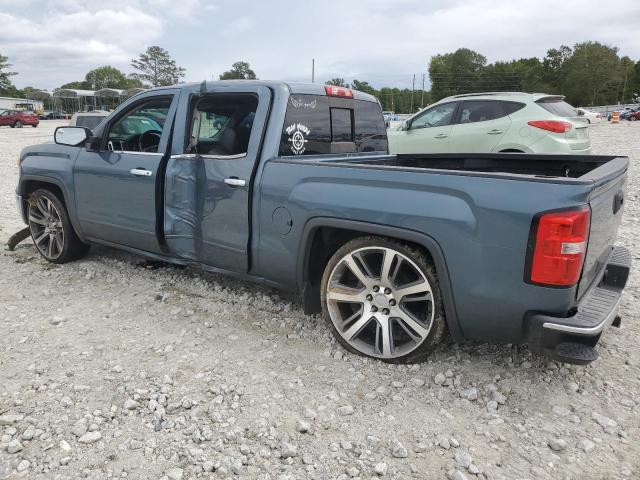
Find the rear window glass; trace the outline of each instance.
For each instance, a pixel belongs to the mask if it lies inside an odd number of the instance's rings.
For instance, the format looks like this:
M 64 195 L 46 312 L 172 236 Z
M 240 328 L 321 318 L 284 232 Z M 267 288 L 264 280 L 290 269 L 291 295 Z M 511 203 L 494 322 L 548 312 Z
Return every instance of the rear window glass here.
M 557 100 L 549 101 L 543 101 L 545 100 L 536 102 L 537 104 L 549 112 L 555 115 L 562 117 L 573 117 L 577 116 L 576 109 L 566 102 Z
M 317 95 L 302 95 L 294 94 L 289 99 L 281 140 L 279 152 L 280 156 L 329 154 L 333 151 L 345 151 L 336 149 L 332 150 L 332 144 L 352 143 L 353 148 L 348 151 L 359 152 L 388 151 L 386 132 L 381 109 L 378 103 L 359 100 L 341 99 Z
M 355 141 L 358 152 L 388 152 L 388 146 L 386 128 L 382 114 L 380 105 L 376 103 L 364 101 L 355 101 L 354 114 L 355 112 Z
M 353 142 L 352 127 L 352 110 L 340 108 L 331 108 L 331 119 L 332 141 L 335 142 Z

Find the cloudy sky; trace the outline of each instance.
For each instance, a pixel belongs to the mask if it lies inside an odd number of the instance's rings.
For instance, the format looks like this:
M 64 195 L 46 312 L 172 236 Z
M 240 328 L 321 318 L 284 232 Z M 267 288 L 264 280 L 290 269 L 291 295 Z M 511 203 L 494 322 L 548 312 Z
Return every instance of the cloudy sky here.
M 300 0 L 0 0 L 0 53 L 7 56 L 19 75 L 13 78 L 15 85 L 52 89 L 66 82 L 83 79 L 85 72 L 96 67 L 109 64 L 131 73 L 130 60 L 150 45 L 162 45 L 187 71 L 187 82 L 215 78 L 237 60 L 249 61 L 259 78 L 310 81 L 312 57 L 316 59 L 316 81 L 323 81 L 335 76 L 368 81 L 376 86 L 410 86 L 412 74 L 425 72 L 431 55 L 466 47 L 479 51 L 491 61 L 533 56 L 543 57 L 548 48 L 590 40 L 595 40 L 619 47 L 621 54 L 640 60 L 640 0 L 345 0 L 308 2 Z

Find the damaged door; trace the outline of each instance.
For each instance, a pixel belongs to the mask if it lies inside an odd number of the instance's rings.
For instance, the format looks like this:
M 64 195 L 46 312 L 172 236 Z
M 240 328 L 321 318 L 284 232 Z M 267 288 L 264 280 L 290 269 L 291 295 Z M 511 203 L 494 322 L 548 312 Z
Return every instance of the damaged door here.
M 246 87 L 240 88 L 218 87 L 209 92 L 194 95 L 186 112 L 187 130 L 184 153 L 172 156 L 167 165 L 165 189 L 165 211 L 164 232 L 167 245 L 174 254 L 218 268 L 238 272 L 246 272 L 248 268 L 248 249 L 251 230 L 250 207 L 250 188 L 255 167 L 257 163 L 271 97 L 271 91 L 265 87 Z

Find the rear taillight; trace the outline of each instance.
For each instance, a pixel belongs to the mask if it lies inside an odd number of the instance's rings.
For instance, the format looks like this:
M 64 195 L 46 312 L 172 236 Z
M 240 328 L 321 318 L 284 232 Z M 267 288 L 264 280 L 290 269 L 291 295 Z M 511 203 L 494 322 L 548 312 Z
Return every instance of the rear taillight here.
M 563 121 L 551 120 L 540 120 L 538 121 L 529 121 L 528 125 L 545 130 L 556 133 L 564 133 L 572 129 L 572 124 L 568 122 Z
M 348 88 L 341 87 L 329 85 L 325 86 L 325 91 L 328 96 L 340 97 L 347 98 L 353 98 L 354 95 L 352 90 Z
M 588 206 L 578 209 L 548 213 L 539 215 L 533 222 L 530 239 L 528 268 L 529 274 L 525 274 L 526 279 L 532 283 L 536 284 L 562 287 L 575 285 L 580 277 L 586 252 L 590 225 L 590 210 Z

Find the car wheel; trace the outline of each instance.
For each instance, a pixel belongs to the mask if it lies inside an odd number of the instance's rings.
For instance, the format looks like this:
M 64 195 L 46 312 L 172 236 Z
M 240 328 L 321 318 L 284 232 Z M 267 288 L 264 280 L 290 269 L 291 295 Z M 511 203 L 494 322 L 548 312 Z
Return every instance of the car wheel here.
M 23 126 L 22 122 L 18 121 L 16 121 L 14 126 L 17 128 L 22 128 Z
M 323 314 L 338 342 L 351 352 L 393 363 L 409 363 L 423 360 L 442 340 L 446 331 L 446 324 L 438 281 L 434 266 L 424 253 L 401 243 L 378 237 L 365 237 L 350 241 L 337 251 L 326 266 L 322 280 L 321 295 Z
M 38 126 L 38 124 L 36 124 L 32 125 L 33 128 L 37 128 Z
M 68 262 L 83 257 L 88 251 L 90 246 L 80 241 L 73 228 L 64 205 L 54 193 L 46 189 L 39 189 L 30 195 L 28 201 L 28 222 L 33 241 L 40 254 L 49 262 L 59 264 Z
M 633 116 L 628 119 L 631 121 L 635 121 L 637 120 L 635 116 Z

